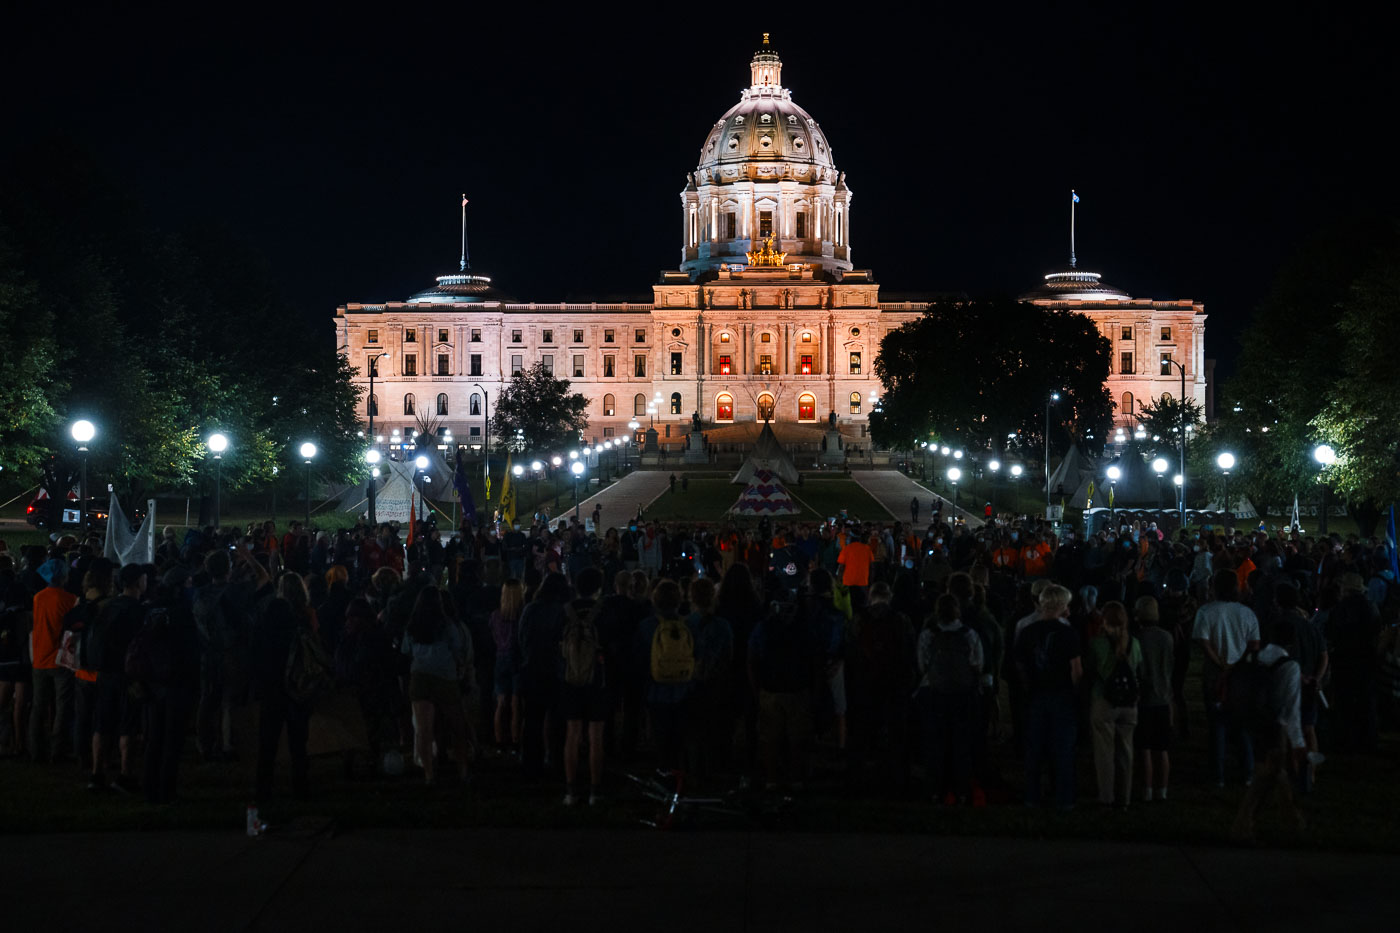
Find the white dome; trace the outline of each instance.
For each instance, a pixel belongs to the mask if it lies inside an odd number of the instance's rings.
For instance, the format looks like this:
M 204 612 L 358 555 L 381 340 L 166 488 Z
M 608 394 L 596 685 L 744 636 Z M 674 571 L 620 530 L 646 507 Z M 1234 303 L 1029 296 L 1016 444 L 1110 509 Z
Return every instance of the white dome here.
M 794 162 L 834 169 L 829 145 L 817 122 L 803 109 L 792 101 L 787 89 L 775 89 L 781 93 L 752 95 L 748 89 L 741 100 L 715 124 L 703 145 L 697 167 L 702 170 L 730 163 L 741 163 L 752 160 Z

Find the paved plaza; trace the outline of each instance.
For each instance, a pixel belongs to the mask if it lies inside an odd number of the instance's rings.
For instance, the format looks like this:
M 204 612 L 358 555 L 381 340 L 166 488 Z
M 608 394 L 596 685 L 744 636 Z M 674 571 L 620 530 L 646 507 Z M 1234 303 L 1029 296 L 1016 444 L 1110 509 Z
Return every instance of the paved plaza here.
M 920 517 L 925 520 L 940 501 L 943 505 L 945 515 L 952 514 L 953 507 L 951 501 L 927 488 L 899 470 L 852 471 L 852 478 L 877 500 L 899 520 L 905 520 L 910 516 L 910 500 L 916 497 L 920 500 Z M 984 522 L 982 516 L 969 511 L 965 508 L 959 508 L 955 511 L 972 527 L 980 527 Z

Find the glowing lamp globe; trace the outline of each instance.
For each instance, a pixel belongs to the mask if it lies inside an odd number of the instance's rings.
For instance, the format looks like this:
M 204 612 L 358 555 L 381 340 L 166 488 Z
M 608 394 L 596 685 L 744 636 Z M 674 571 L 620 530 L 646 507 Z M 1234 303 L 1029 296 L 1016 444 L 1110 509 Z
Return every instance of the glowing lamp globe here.
M 1233 469 L 1236 463 L 1236 459 L 1233 454 L 1226 452 L 1220 454 L 1217 459 L 1217 463 L 1220 469 L 1226 471 Z
M 317 448 L 315 444 L 307 441 L 300 446 L 299 451 L 302 458 L 309 461 L 315 457 L 317 453 Z
M 578 477 L 582 475 L 585 469 L 584 464 L 580 461 L 574 461 L 571 465 L 571 470 L 575 477 Z
M 92 422 L 84 419 L 74 422 L 70 429 L 72 438 L 80 444 L 85 444 L 91 441 L 95 436 L 95 427 Z
M 1153 461 L 1152 466 L 1153 469 L 1159 476 L 1165 473 L 1169 466 L 1168 462 L 1164 458 L 1158 457 Z
M 427 468 L 429 464 L 429 459 L 425 456 L 421 455 L 416 457 L 414 461 L 415 465 L 419 470 L 423 470 Z
M 1109 480 L 1115 482 L 1121 478 L 1122 473 L 1120 468 L 1116 466 L 1111 466 L 1106 470 L 1106 474 Z
M 208 439 L 206 443 L 209 450 L 216 455 L 221 454 L 228 449 L 229 442 L 226 436 L 221 433 L 214 433 Z
M 1330 445 L 1323 444 L 1316 447 L 1313 453 L 1314 459 L 1323 466 L 1330 466 L 1334 464 L 1337 459 L 1335 451 Z
M 956 483 L 961 477 L 961 472 L 958 468 L 954 467 L 947 470 L 947 476 L 950 481 Z

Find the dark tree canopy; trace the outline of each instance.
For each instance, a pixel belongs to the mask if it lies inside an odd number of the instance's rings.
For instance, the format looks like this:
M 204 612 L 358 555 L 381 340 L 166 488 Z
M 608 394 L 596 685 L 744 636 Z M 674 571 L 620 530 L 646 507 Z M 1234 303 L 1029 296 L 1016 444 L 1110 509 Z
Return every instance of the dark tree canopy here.
M 577 444 L 588 423 L 586 415 L 587 400 L 582 394 L 569 392 L 571 382 L 556 377 L 546 371 L 542 361 L 516 373 L 495 404 L 491 420 L 491 430 L 505 448 L 517 451 L 539 451 L 560 450 Z
M 883 340 L 874 371 L 887 388 L 877 411 L 872 414 L 872 431 L 877 442 L 888 447 L 911 449 L 924 440 L 954 441 L 976 450 L 1038 449 L 1044 442 L 1046 401 L 1057 391 L 1062 398 L 1051 406 L 1051 443 L 1060 448 L 1070 437 L 1100 446 L 1112 418 L 1112 403 L 1105 385 L 1109 366 L 1110 345 L 1087 316 L 1003 298 L 968 302 L 945 302 L 934 305 L 924 316 L 889 333 Z

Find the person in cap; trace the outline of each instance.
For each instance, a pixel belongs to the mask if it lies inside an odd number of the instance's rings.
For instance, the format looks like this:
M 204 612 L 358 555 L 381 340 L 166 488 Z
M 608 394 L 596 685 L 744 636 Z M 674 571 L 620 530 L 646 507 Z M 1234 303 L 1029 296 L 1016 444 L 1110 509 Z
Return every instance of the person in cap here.
M 69 574 L 68 564 L 58 558 L 51 558 L 40 565 L 37 572 L 46 585 L 33 597 L 33 629 L 31 639 L 33 694 L 29 725 L 29 749 L 34 761 L 60 760 L 69 753 L 67 724 L 71 721 L 74 693 L 74 672 L 58 665 L 58 653 L 62 644 L 64 619 L 77 602 L 77 597 L 65 588 Z M 48 744 L 43 741 L 46 730 L 49 737 Z

